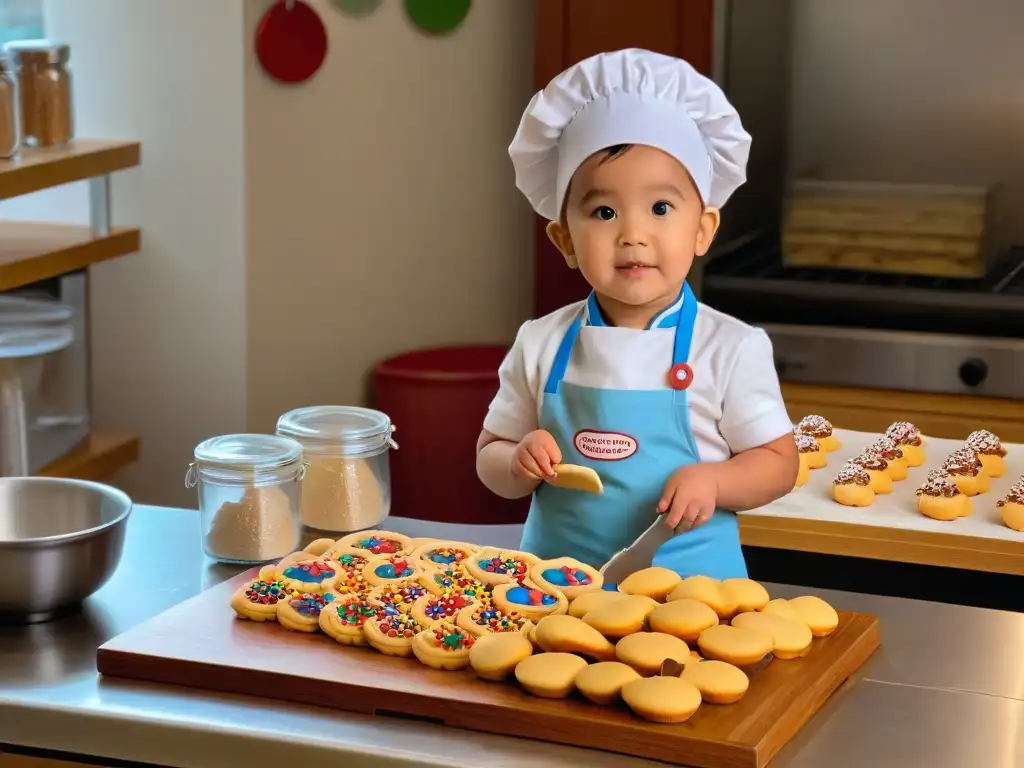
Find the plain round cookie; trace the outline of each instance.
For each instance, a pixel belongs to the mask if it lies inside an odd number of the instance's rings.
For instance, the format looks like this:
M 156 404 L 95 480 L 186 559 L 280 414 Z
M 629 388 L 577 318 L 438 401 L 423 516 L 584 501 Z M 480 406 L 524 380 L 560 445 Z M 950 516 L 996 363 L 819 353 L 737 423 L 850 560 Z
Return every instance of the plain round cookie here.
M 657 676 L 635 680 L 624 685 L 621 691 L 622 699 L 634 713 L 647 720 L 659 723 L 682 723 L 689 719 L 701 705 L 702 699 L 701 693 L 693 684 L 678 677 Z
M 837 611 L 824 600 L 816 596 L 810 595 L 793 598 L 788 601 L 791 608 L 795 610 L 801 620 L 807 624 L 815 637 L 825 637 L 833 633 L 838 626 L 839 618 Z
M 582 619 L 608 638 L 620 638 L 641 631 L 644 627 L 647 616 L 660 605 L 652 598 L 641 595 L 626 595 L 619 600 L 599 607 L 587 613 Z
M 633 595 L 642 595 L 653 599 L 659 602 L 664 602 L 667 595 L 681 583 L 682 577 L 674 571 L 663 567 L 653 566 L 632 573 L 618 584 L 618 590 L 624 594 Z
M 719 587 L 728 600 L 735 602 L 737 612 L 761 611 L 771 598 L 766 589 L 758 582 L 748 578 L 730 578 L 722 581 Z
M 788 600 L 781 598 L 777 598 L 770 601 L 761 611 L 765 613 L 769 613 L 797 620 L 801 620 L 799 615 L 795 609 L 790 605 Z
M 516 679 L 529 693 L 542 698 L 565 698 L 571 694 L 575 688 L 575 676 L 588 664 L 582 657 L 567 653 L 553 653 L 545 652 L 525 658 L 517 664 L 514 671 Z
M 692 598 L 704 603 L 713 609 L 721 619 L 727 619 L 736 613 L 737 605 L 735 600 L 721 589 L 721 582 L 708 576 L 696 575 L 685 578 L 668 596 L 668 601 L 673 601 L 685 598 Z
M 693 684 L 700 692 L 704 702 L 715 704 L 731 704 L 739 700 L 749 688 L 749 677 L 739 668 L 726 662 L 715 660 L 707 660 L 685 666 L 681 675 L 682 679 Z
M 469 662 L 472 669 L 482 680 L 501 681 L 508 677 L 522 660 L 532 655 L 535 649 L 524 633 L 504 632 L 484 635 L 478 638 L 470 649 Z
M 633 668 L 642 676 L 657 675 L 666 659 L 671 659 L 684 666 L 695 661 L 686 643 L 677 637 L 659 632 L 639 632 L 622 638 L 615 646 L 615 656 L 621 662 Z
M 605 661 L 589 665 L 579 671 L 575 679 L 575 684 L 580 693 L 592 702 L 602 705 L 607 705 L 611 704 L 620 697 L 622 687 L 628 683 L 641 678 L 640 674 L 630 666 L 618 661 Z
M 550 615 L 540 619 L 536 626 L 534 637 L 538 646 L 544 651 L 574 653 L 602 661 L 610 661 L 616 658 L 616 647 L 597 630 L 580 619 L 566 615 Z
M 719 625 L 703 631 L 697 641 L 702 656 L 708 659 L 724 661 L 740 667 L 750 666 L 756 664 L 773 651 L 774 645 L 773 637 L 765 631 L 740 628 L 727 625 Z
M 315 557 L 321 557 L 326 555 L 335 545 L 335 540 L 328 538 L 318 538 L 306 545 L 302 551 Z
M 701 632 L 719 623 L 719 617 L 713 609 L 704 603 L 691 598 L 685 598 L 660 605 L 649 614 L 647 621 L 652 631 L 666 633 L 679 638 L 688 643 L 695 643 Z
M 732 627 L 766 632 L 771 635 L 773 642 L 773 653 L 777 659 L 786 660 L 797 658 L 805 654 L 810 648 L 813 638 L 810 628 L 804 622 L 769 613 L 757 612 L 740 613 L 731 620 Z
M 621 593 L 601 589 L 585 592 L 572 599 L 568 609 L 568 614 L 578 618 L 582 618 L 590 611 L 608 604 L 614 601 L 626 598 L 627 596 Z

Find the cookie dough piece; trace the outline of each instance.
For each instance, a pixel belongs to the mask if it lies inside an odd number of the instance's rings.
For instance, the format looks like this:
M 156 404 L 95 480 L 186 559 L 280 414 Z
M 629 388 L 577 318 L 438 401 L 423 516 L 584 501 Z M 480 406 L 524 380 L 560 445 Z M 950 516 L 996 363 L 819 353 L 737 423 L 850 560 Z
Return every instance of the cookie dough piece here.
M 597 570 L 573 558 L 559 558 L 551 560 L 543 560 L 532 566 L 529 572 L 529 579 L 540 589 L 550 593 L 561 592 L 570 602 L 588 590 L 600 590 L 603 585 L 603 578 Z
M 473 599 L 461 594 L 453 594 L 443 597 L 430 594 L 426 594 L 414 602 L 409 615 L 423 627 L 428 627 L 440 620 L 449 620 L 454 621 L 459 611 L 476 603 Z
M 404 554 L 382 555 L 370 557 L 363 567 L 362 572 L 365 580 L 374 587 L 394 584 L 403 585 L 414 582 L 423 571 L 423 565 Z
M 703 658 L 724 661 L 739 667 L 750 667 L 764 659 L 774 648 L 773 636 L 764 630 L 748 629 L 726 625 L 719 625 L 703 631 L 698 639 L 698 646 Z
M 597 630 L 580 619 L 566 615 L 550 615 L 540 619 L 536 626 L 535 635 L 536 643 L 543 651 L 572 653 L 592 658 L 599 661 L 608 661 L 616 659 L 616 647 Z
M 304 547 L 302 551 L 313 557 L 321 557 L 326 556 L 329 551 L 334 548 L 335 542 L 333 539 L 325 538 L 320 538 L 314 540 Z
M 802 621 L 786 618 L 777 614 L 758 612 L 747 612 L 735 616 L 731 622 L 731 627 L 765 632 L 771 636 L 773 641 L 772 652 L 776 658 L 783 660 L 793 659 L 805 655 L 810 648 L 813 638 L 811 631 L 808 625 Z
M 461 570 L 463 562 L 478 550 L 476 546 L 462 542 L 432 540 L 413 549 L 411 554 L 410 559 L 434 568 L 451 568 Z
M 324 593 L 332 590 L 342 571 L 341 567 L 331 560 L 319 558 L 312 558 L 289 562 L 284 562 L 278 566 L 280 579 L 284 582 L 286 588 L 291 591 L 314 593 Z
M 796 610 L 790 605 L 788 600 L 781 598 L 777 598 L 772 600 L 763 608 L 763 612 L 781 616 L 791 619 L 800 620 L 800 617 Z
M 871 490 L 876 494 L 887 494 L 892 492 L 894 482 L 888 472 L 888 463 L 878 452 L 866 451 L 860 455 L 850 460 L 854 464 L 862 468 L 869 476 Z
M 350 548 L 362 551 L 367 558 L 372 555 L 411 554 L 412 550 L 410 538 L 398 533 L 379 530 L 369 530 L 350 534 L 338 540 L 336 546 Z
M 630 666 L 643 676 L 657 675 L 666 659 L 671 659 L 683 665 L 695 662 L 688 646 L 683 640 L 668 634 L 656 632 L 639 632 L 622 638 L 615 646 L 615 657 L 621 662 Z
M 941 469 L 931 470 L 924 483 L 915 491 L 918 498 L 918 510 L 923 515 L 936 520 L 951 521 L 971 515 L 972 507 L 970 498 L 963 492 L 954 479 Z
M 699 708 L 702 700 L 700 691 L 691 683 L 679 677 L 658 676 L 635 680 L 625 684 L 621 690 L 622 699 L 634 713 L 646 720 L 659 723 L 682 723 L 689 719 Z
M 495 607 L 506 613 L 518 613 L 535 622 L 546 616 L 565 614 L 568 609 L 568 599 L 560 592 L 549 593 L 539 589 L 530 588 L 524 585 L 499 584 L 492 590 L 492 600 Z
M 709 660 L 686 665 L 681 675 L 682 679 L 694 685 L 699 691 L 704 702 L 712 704 L 731 704 L 741 699 L 749 687 L 749 677 L 736 666 L 722 661 Z
M 964 495 L 973 496 L 987 492 L 990 486 L 989 478 L 982 470 L 981 462 L 970 448 L 961 448 L 950 454 L 942 464 L 942 468 L 956 484 Z
M 722 620 L 726 620 L 736 613 L 738 605 L 734 598 L 721 589 L 721 582 L 708 576 L 696 575 L 684 579 L 668 596 L 669 603 L 689 597 L 710 606 Z
M 582 620 L 608 638 L 621 638 L 642 631 L 649 614 L 658 607 L 659 603 L 652 598 L 642 595 L 625 595 L 622 599 L 600 606 L 585 614 Z
M 493 587 L 503 583 L 520 584 L 527 578 L 530 568 L 540 560 L 534 555 L 513 550 L 502 550 L 494 548 L 482 548 L 472 557 L 464 561 L 464 567 L 468 575 L 489 587 Z
M 552 486 L 595 494 L 603 493 L 603 484 L 597 472 L 591 468 L 579 465 L 565 464 L 555 464 L 552 468 L 556 476 L 548 481 Z
M 1000 512 L 1001 518 L 1005 525 L 1015 531 L 1024 531 L 1024 478 L 1017 481 L 1008 491 L 1005 497 L 995 503 Z
M 797 424 L 797 431 L 815 438 L 824 452 L 833 452 L 841 448 L 841 442 L 833 435 L 833 425 L 823 417 L 818 415 L 807 415 Z
M 376 587 L 369 592 L 368 598 L 381 605 L 385 613 L 389 615 L 400 613 L 409 613 L 415 601 L 427 593 L 423 587 L 415 583 L 411 583 L 403 586 L 392 584 Z
M 878 454 L 887 461 L 887 471 L 893 481 L 900 481 L 906 479 L 908 475 L 908 464 L 903 454 L 903 449 L 890 437 L 882 436 L 864 450 L 867 455 Z
M 659 602 L 664 602 L 668 594 L 672 592 L 682 581 L 682 577 L 674 571 L 663 567 L 652 566 L 633 573 L 628 576 L 619 583 L 618 590 L 624 594 L 633 595 L 642 595 L 653 599 Z
M 321 612 L 333 602 L 333 596 L 330 592 L 326 594 L 312 593 L 301 593 L 292 595 L 290 599 L 278 601 L 276 617 L 279 623 L 288 630 L 301 632 L 312 633 L 319 631 L 319 617 Z
M 514 633 L 527 634 L 534 625 L 530 620 L 519 614 L 507 614 L 488 604 L 480 603 L 475 603 L 458 611 L 455 621 L 458 626 L 476 637 L 497 633 Z
M 790 606 L 797 614 L 803 622 L 807 624 L 814 637 L 826 637 L 834 632 L 838 625 L 839 619 L 837 611 L 824 600 L 816 596 L 801 596 L 788 601 Z
M 923 439 L 917 427 L 911 423 L 905 422 L 895 422 L 887 428 L 885 436 L 892 440 L 900 449 L 904 460 L 909 467 L 918 467 L 924 463 L 925 457 L 923 446 Z
M 853 462 L 847 462 L 841 469 L 834 479 L 831 487 L 832 497 L 836 502 L 845 506 L 858 507 L 866 507 L 873 503 L 875 494 L 871 487 L 871 477 L 863 468 Z
M 277 620 L 277 609 L 279 602 L 289 599 L 291 595 L 286 589 L 282 581 L 273 581 L 255 580 L 244 585 L 234 592 L 230 600 L 230 606 L 240 618 L 259 622 Z
M 324 633 L 342 645 L 363 646 L 367 644 L 364 625 L 368 621 L 377 621 L 384 611 L 382 605 L 358 596 L 350 595 L 332 603 L 321 610 L 318 621 L 319 627 Z
M 682 598 L 658 606 L 648 617 L 648 623 L 652 631 L 672 635 L 688 643 L 695 643 L 701 632 L 719 623 L 719 615 L 706 604 L 692 598 Z
M 575 689 L 575 679 L 580 670 L 587 666 L 587 662 L 581 657 L 570 653 L 556 653 L 546 652 L 527 657 L 517 664 L 514 671 L 516 679 L 529 693 L 542 698 L 567 698 Z
M 582 618 L 589 612 L 595 609 L 606 605 L 618 600 L 629 597 L 619 592 L 614 592 L 602 589 L 586 592 L 573 599 L 569 605 L 568 614 L 578 618 Z
M 581 694 L 594 703 L 602 705 L 610 705 L 620 698 L 622 687 L 628 683 L 642 678 L 638 672 L 626 664 L 616 661 L 604 661 L 589 665 L 579 671 L 575 679 L 575 685 Z
M 475 642 L 475 637 L 449 621 L 440 621 L 416 635 L 412 642 L 412 650 L 417 659 L 427 666 L 441 670 L 454 671 L 466 668 L 470 665 L 470 651 Z
M 991 478 L 1001 477 L 1006 471 L 1005 457 L 1008 453 L 997 436 L 988 430 L 978 430 L 969 434 L 965 444 L 977 457 L 981 463 L 984 473 Z
M 720 589 L 726 598 L 737 605 L 737 612 L 759 611 L 769 602 L 770 597 L 766 589 L 758 582 L 748 578 L 729 578 L 720 582 Z
M 534 650 L 532 645 L 523 633 L 496 633 L 480 635 L 470 649 L 469 662 L 474 672 L 483 680 L 501 681 L 507 678 L 522 660 L 533 655 Z
M 386 655 L 402 657 L 409 657 L 413 655 L 412 642 L 415 636 L 419 634 L 424 627 L 408 614 L 396 614 L 391 616 L 384 615 L 373 621 L 368 621 L 363 625 L 364 631 L 368 644 L 376 650 Z

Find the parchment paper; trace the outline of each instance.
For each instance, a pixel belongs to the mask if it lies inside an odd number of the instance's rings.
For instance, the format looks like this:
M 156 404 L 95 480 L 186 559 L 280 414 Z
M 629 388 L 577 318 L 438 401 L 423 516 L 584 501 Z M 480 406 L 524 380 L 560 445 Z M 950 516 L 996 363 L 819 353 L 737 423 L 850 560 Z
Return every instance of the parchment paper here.
M 842 442 L 842 448 L 828 455 L 828 466 L 811 471 L 811 477 L 805 485 L 771 504 L 740 514 L 754 516 L 800 518 L 824 521 L 909 529 L 1024 542 L 1024 532 L 1016 532 L 1004 525 L 995 504 L 1024 473 L 1024 445 L 1003 443 L 1008 452 L 1006 457 L 1007 471 L 1001 478 L 992 480 L 989 492 L 972 498 L 973 512 L 971 516 L 948 522 L 929 519 L 918 512 L 916 490 L 924 481 L 929 471 L 939 467 L 950 453 L 963 446 L 963 441 L 923 436 L 926 459 L 922 467 L 910 468 L 907 479 L 894 483 L 893 493 L 876 496 L 873 504 L 865 508 L 846 507 L 833 501 L 830 494 L 832 480 L 846 460 L 855 456 L 880 436 L 876 434 L 836 429 L 834 434 Z

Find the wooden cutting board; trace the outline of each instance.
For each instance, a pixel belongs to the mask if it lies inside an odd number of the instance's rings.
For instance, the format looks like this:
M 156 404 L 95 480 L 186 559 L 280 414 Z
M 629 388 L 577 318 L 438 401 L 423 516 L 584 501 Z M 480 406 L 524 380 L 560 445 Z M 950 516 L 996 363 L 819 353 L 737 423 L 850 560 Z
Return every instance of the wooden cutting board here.
M 739 703 L 725 706 L 704 704 L 686 724 L 662 725 L 642 721 L 623 707 L 601 707 L 578 697 L 551 701 L 530 696 L 512 683 L 481 682 L 470 671 L 446 672 L 430 669 L 415 660 L 387 657 L 370 649 L 341 646 L 323 634 L 292 633 L 273 623 L 260 624 L 236 618 L 228 603 L 233 590 L 257 576 L 257 569 L 206 591 L 100 646 L 97 665 L 101 674 L 144 681 L 260 696 L 366 714 L 413 717 L 450 726 L 604 750 L 700 768 L 762 768 L 881 643 L 878 619 L 872 615 L 840 612 L 840 626 L 830 637 L 816 641 L 807 656 L 793 661 L 774 660 L 752 677 L 749 691 Z

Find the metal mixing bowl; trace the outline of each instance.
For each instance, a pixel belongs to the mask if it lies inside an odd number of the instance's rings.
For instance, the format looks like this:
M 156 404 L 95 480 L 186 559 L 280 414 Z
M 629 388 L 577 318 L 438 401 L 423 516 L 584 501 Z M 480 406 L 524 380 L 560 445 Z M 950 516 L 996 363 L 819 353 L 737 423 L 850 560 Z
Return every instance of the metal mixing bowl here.
M 0 623 L 32 623 L 49 620 L 65 610 L 76 606 L 100 588 L 114 572 L 122 556 L 127 521 L 132 508 L 132 501 L 125 493 L 104 484 L 80 480 L 37 477 L 0 478 Z

